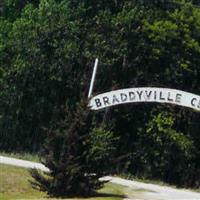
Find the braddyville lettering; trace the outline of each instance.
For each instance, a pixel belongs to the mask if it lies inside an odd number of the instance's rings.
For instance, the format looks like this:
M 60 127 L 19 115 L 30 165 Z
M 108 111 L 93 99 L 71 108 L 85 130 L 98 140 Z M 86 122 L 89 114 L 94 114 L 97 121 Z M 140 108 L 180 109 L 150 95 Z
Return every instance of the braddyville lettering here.
M 143 102 L 148 101 L 155 101 L 173 102 L 180 103 L 182 95 L 178 93 L 172 95 L 171 92 L 165 92 L 153 90 L 136 90 L 136 92 L 132 92 L 115 94 L 101 97 L 102 98 L 97 98 L 95 99 L 95 103 L 98 108 L 103 106 L 107 106 L 119 104 L 128 102 L 141 101 Z M 195 99 L 190 103 L 194 104 Z
M 157 98 L 157 93 L 158 92 L 154 91 L 154 100 L 158 99 Z
M 129 92 L 129 100 L 131 101 L 135 100 L 136 96 L 134 92 Z
M 177 103 L 181 103 L 181 100 L 182 94 L 178 94 L 177 92 L 175 102 Z
M 127 100 L 127 95 L 125 93 L 121 93 L 120 96 L 121 96 L 121 100 L 122 102 L 126 102 Z
M 174 99 L 170 98 L 171 97 L 171 93 L 169 91 L 168 94 L 167 100 L 173 102 L 173 100 Z
M 145 92 L 148 100 L 149 98 L 150 100 L 150 98 L 152 91 L 149 91 L 148 93 L 147 89 Z
M 113 95 L 113 98 L 112 103 L 114 104 L 119 103 L 121 102 L 117 99 L 116 95 Z
M 105 106 L 108 105 L 110 105 L 109 100 L 109 98 L 107 97 L 103 97 L 103 101 Z
M 99 98 L 95 99 L 95 102 L 97 107 L 101 107 L 102 104 L 101 103 Z
M 166 99 L 162 96 L 163 94 L 161 90 L 159 97 L 160 97 L 160 100 L 164 100 Z
M 138 96 L 141 101 L 141 99 L 143 91 L 137 91 Z

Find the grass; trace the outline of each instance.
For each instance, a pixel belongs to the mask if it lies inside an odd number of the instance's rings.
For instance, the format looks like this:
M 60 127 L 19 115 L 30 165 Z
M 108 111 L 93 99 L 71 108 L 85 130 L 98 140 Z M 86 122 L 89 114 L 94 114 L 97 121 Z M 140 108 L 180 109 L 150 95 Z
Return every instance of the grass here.
M 28 180 L 31 179 L 31 178 L 28 171 L 26 169 L 10 166 L 5 165 L 1 164 L 0 167 L 0 199 L 3 200 L 19 199 L 28 197 L 30 198 L 33 196 L 37 198 L 43 197 L 46 196 L 37 191 L 35 191 L 30 187 L 29 182 Z
M 37 191 L 32 188 L 29 182 L 32 179 L 27 169 L 11 166 L 0 164 L 0 200 L 48 200 L 57 200 L 54 198 L 48 198 L 46 194 L 43 192 Z M 117 185 L 109 183 L 107 183 L 104 188 L 98 191 L 98 193 L 97 197 L 86 198 L 89 200 L 120 200 L 126 198 L 126 195 L 125 195 L 128 191 L 128 189 L 124 187 Z M 79 198 L 75 198 L 72 200 L 84 200 L 80 198 Z M 140 191 L 135 191 L 136 194 Z M 133 191 L 130 192 L 134 193 Z
M 0 152 L 0 156 L 12 157 L 13 158 L 26 160 L 36 162 L 40 162 L 39 158 L 36 154 L 34 155 L 35 154 L 23 153 L 12 153 Z

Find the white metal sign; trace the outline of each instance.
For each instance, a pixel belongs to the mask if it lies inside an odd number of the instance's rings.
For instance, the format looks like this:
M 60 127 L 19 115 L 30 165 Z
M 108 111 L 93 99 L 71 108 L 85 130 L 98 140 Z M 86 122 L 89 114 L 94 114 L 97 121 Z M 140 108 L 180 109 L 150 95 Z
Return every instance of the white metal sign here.
M 90 106 L 92 110 L 97 110 L 116 105 L 129 103 L 144 102 L 149 102 L 168 103 L 191 108 L 200 111 L 200 96 L 190 93 L 179 90 L 166 88 L 146 87 L 141 87 L 137 88 L 130 88 L 117 90 L 104 93 L 97 95 L 90 99 L 89 107 Z

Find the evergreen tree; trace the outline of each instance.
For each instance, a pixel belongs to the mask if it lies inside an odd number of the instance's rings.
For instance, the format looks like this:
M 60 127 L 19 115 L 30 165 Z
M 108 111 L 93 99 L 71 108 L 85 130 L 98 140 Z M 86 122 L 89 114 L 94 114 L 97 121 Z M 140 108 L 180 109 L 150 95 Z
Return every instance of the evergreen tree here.
M 51 130 L 47 131 L 48 134 L 47 139 L 42 152 L 42 163 L 51 170 L 44 175 L 35 170 L 30 171 L 35 181 L 31 182 L 34 187 L 42 191 L 46 191 L 49 196 L 60 197 L 83 196 L 88 196 L 94 194 L 95 190 L 101 188 L 104 182 L 98 180 L 102 176 L 102 172 L 97 171 L 90 161 L 89 150 L 90 145 L 89 142 L 89 134 L 92 120 L 92 116 L 89 111 L 87 104 L 87 102 L 82 102 L 72 111 L 67 108 L 67 115 L 66 119 L 60 122 L 55 130 Z

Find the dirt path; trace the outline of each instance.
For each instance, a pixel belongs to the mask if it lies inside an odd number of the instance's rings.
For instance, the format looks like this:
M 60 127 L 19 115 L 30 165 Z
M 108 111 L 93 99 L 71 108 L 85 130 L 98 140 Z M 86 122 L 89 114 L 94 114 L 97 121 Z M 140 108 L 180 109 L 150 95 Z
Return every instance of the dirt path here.
M 189 190 L 181 189 L 177 189 L 166 186 L 160 186 L 160 185 L 144 183 L 136 181 L 123 179 L 122 178 L 114 177 L 106 176 L 108 177 L 103 177 L 102 180 L 110 180 L 110 182 L 128 187 L 129 187 L 129 195 L 130 197 L 126 200 L 200 200 L 200 193 L 191 191 Z M 0 164 L 6 164 L 11 165 L 28 168 L 35 168 L 39 169 L 43 171 L 47 171 L 49 170 L 45 166 L 40 163 L 38 163 L 17 159 L 1 156 L 0 157 Z M 130 191 L 131 187 L 135 192 L 135 190 L 139 191 L 136 194 L 134 191 L 132 195 Z
M 0 156 L 0 164 L 4 164 L 16 166 L 20 167 L 29 168 L 34 168 L 44 171 L 49 171 L 48 168 L 47 168 L 43 165 L 40 163 L 39 163 L 28 161 L 23 160 L 19 159 L 12 158 L 3 156 Z
M 154 184 L 144 183 L 136 181 L 123 179 L 122 178 L 114 177 L 104 177 L 103 180 L 110 180 L 110 182 L 118 184 L 125 186 L 127 186 L 134 189 L 139 189 L 137 190 L 142 192 L 138 193 L 139 197 L 134 196 L 129 198 L 131 199 L 140 200 L 138 199 L 145 200 L 200 200 L 200 193 L 190 191 L 190 190 L 172 188 L 168 186 L 162 186 Z M 141 191 L 144 190 L 143 192 Z

